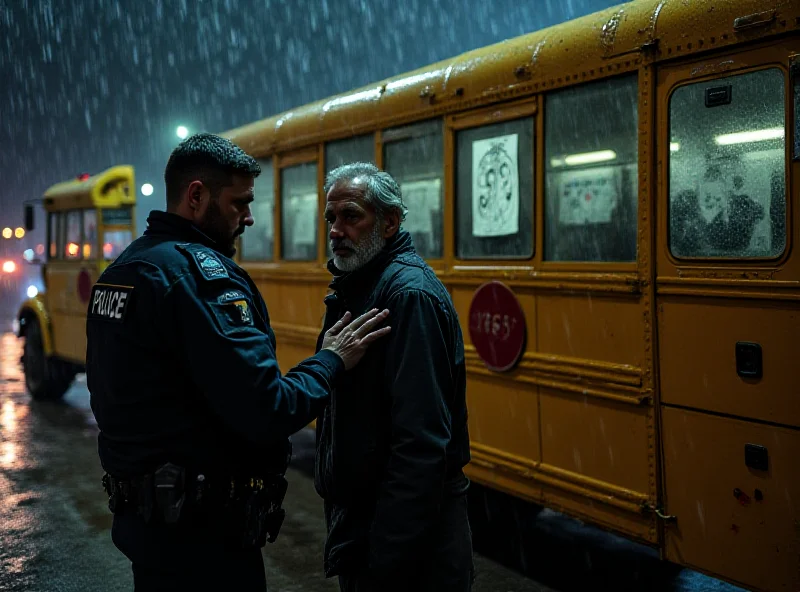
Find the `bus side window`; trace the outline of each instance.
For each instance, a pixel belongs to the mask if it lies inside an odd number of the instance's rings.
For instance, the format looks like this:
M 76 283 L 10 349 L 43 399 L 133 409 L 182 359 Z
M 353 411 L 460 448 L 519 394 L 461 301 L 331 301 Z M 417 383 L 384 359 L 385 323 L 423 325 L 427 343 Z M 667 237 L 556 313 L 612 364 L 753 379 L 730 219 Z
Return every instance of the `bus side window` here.
M 317 239 L 319 215 L 318 210 L 317 163 L 313 162 L 286 167 L 281 170 L 281 236 L 282 258 L 288 261 L 313 261 L 317 259 Z
M 783 253 L 786 245 L 785 142 L 785 80 L 781 69 L 771 68 L 682 86 L 670 96 L 669 237 L 670 251 L 677 257 L 730 258 L 777 257 Z
M 545 105 L 546 221 L 544 243 L 544 259 L 552 261 L 630 262 L 636 259 L 638 164 L 638 101 L 637 75 L 631 75 L 567 89 L 547 95 Z
M 274 256 L 274 209 L 275 205 L 273 159 L 259 159 L 262 173 L 254 180 L 254 200 L 251 205 L 251 210 L 254 220 L 253 226 L 247 229 L 242 236 L 242 259 L 249 261 L 271 261 Z
M 427 259 L 434 259 L 443 257 L 443 210 L 442 199 L 443 177 L 443 122 L 438 120 L 387 130 L 383 133 L 384 167 L 395 179 L 399 184 L 404 204 L 408 209 L 407 215 L 401 226 L 411 234 L 414 244 L 419 255 Z
M 371 134 L 367 134 L 342 140 L 327 143 L 325 146 L 325 177 L 334 169 L 342 165 L 357 162 L 375 163 L 375 137 Z M 330 242 L 326 232 L 326 254 L 328 259 L 332 258 L 333 254 L 330 246 Z
M 82 242 L 82 225 L 83 227 L 82 211 L 78 210 L 71 210 L 66 213 L 66 243 L 64 253 L 65 258 L 71 260 L 81 259 L 81 250 L 80 246 Z
M 456 257 L 463 259 L 527 259 L 533 256 L 534 176 L 534 117 L 516 119 L 458 131 L 456 137 Z
M 84 230 L 83 237 L 83 245 L 82 249 L 83 259 L 94 259 L 96 255 L 95 251 L 97 240 L 97 211 L 92 209 L 83 210 L 83 226 Z
M 48 215 L 48 260 L 54 260 L 63 258 L 62 254 L 63 244 L 63 214 L 60 212 L 50 212 Z
M 794 147 L 793 160 L 800 160 L 800 55 L 792 56 L 790 68 L 792 78 L 793 86 L 794 116 Z

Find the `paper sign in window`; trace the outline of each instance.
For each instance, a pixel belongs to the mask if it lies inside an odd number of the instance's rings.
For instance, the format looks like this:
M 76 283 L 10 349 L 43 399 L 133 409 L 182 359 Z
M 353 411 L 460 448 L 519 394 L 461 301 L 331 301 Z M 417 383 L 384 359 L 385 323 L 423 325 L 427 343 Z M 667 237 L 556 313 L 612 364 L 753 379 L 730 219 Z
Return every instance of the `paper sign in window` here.
M 403 183 L 400 185 L 404 203 L 408 209 L 403 226 L 412 231 L 419 233 L 433 234 L 433 224 L 432 215 L 440 210 L 441 180 L 440 178 Z
M 519 233 L 519 183 L 518 160 L 518 133 L 475 141 L 472 145 L 472 211 L 473 215 L 472 234 L 476 237 L 492 237 L 512 235 Z

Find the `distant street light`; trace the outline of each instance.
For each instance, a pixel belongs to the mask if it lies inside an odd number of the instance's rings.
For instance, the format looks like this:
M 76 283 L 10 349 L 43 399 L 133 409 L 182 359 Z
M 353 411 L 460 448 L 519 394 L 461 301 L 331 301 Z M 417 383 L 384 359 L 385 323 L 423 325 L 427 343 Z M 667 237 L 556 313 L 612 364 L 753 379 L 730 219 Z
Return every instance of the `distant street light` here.
M 3 238 L 8 239 L 12 238 L 13 233 L 12 229 L 8 227 L 7 227 L 3 229 L 2 234 Z
M 14 233 L 15 237 L 19 239 L 23 238 L 25 234 L 25 230 L 21 227 L 17 227 L 19 228 L 16 228 Z
M 188 129 L 184 126 L 178 126 L 176 132 L 177 136 L 181 139 L 186 139 L 184 138 L 188 137 L 189 133 Z
M 7 260 L 3 262 L 2 267 L 2 271 L 6 273 L 14 273 L 16 270 L 16 265 L 13 261 L 9 260 Z
M 152 185 L 148 183 L 146 183 L 142 185 L 141 189 L 141 193 L 145 196 L 149 196 L 153 194 L 154 189 Z
M 30 285 L 27 289 L 27 294 L 29 298 L 33 298 L 37 296 L 38 292 L 38 288 L 34 285 Z

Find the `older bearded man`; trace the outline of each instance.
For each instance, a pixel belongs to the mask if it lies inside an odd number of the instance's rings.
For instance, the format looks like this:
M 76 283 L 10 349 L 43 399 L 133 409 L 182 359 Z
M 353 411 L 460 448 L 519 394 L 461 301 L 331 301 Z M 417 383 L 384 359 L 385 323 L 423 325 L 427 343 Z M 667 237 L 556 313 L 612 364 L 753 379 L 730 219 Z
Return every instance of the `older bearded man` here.
M 333 258 L 327 266 L 333 275 L 322 337 L 347 309 L 356 315 L 373 308 L 390 309 L 392 333 L 368 351 L 362 364 L 337 380 L 330 403 L 317 423 L 316 489 L 324 499 L 328 533 L 325 550 L 325 570 L 328 577 L 338 575 L 342 591 L 397 590 L 465 591 L 471 588 L 473 567 L 471 535 L 467 515 L 466 491 L 469 483 L 462 469 L 469 460 L 463 339 L 457 315 L 448 292 L 431 269 L 416 253 L 410 235 L 399 226 L 407 211 L 394 178 L 370 164 L 354 163 L 332 170 L 325 183 L 327 219 Z

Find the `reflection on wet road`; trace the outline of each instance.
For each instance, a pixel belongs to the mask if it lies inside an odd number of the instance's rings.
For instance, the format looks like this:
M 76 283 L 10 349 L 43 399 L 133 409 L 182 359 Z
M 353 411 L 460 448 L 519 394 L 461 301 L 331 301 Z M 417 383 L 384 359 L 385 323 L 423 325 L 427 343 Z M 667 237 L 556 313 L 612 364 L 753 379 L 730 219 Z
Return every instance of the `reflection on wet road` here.
M 32 401 L 26 393 L 20 364 L 21 344 L 12 333 L 0 333 L 0 591 L 42 591 L 109 592 L 134 589 L 128 561 L 115 549 L 110 539 L 111 518 L 100 482 L 102 474 L 96 451 L 97 429 L 92 415 L 84 378 L 81 374 L 60 403 Z M 474 592 L 623 590 L 700 591 L 730 592 L 737 589 L 686 570 L 675 569 L 657 561 L 652 554 L 625 541 L 601 533 L 546 510 L 531 524 L 512 523 L 502 536 L 505 540 L 530 533 L 529 555 L 520 562 L 530 578 L 483 556 L 476 556 L 477 579 Z M 313 434 L 304 431 L 295 438 L 296 457 L 289 475 L 290 487 L 286 503 L 287 517 L 277 543 L 267 546 L 264 553 L 269 591 L 338 591 L 334 580 L 325 580 L 321 573 L 324 532 L 321 504 L 307 472 L 313 459 Z M 501 562 L 516 563 L 506 555 L 503 541 L 478 541 L 476 547 Z

